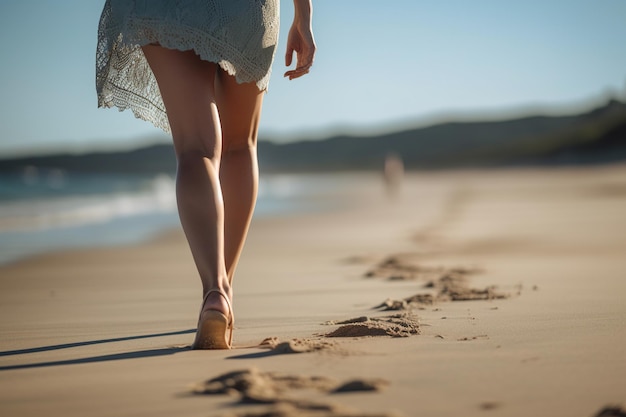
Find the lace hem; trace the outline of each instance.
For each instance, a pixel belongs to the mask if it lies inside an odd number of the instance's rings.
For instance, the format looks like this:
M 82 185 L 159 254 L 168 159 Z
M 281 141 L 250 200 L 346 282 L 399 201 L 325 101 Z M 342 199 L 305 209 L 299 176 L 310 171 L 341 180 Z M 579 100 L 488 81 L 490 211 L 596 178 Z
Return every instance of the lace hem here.
M 180 22 L 163 21 L 128 17 L 122 27 L 110 23 L 111 11 L 107 1 L 101 19 L 98 34 L 98 41 L 96 65 L 96 86 L 98 97 L 98 106 L 107 108 L 116 107 L 121 111 L 131 109 L 135 117 L 152 123 L 157 127 L 170 133 L 169 123 L 156 81 L 140 47 L 152 43 L 158 43 L 164 47 L 183 51 L 192 50 L 202 59 L 217 64 L 240 83 L 255 82 L 260 91 L 267 90 L 271 72 L 271 63 L 274 57 L 276 40 L 262 49 L 257 43 L 250 46 L 254 54 L 250 59 L 245 53 L 202 30 L 184 25 Z

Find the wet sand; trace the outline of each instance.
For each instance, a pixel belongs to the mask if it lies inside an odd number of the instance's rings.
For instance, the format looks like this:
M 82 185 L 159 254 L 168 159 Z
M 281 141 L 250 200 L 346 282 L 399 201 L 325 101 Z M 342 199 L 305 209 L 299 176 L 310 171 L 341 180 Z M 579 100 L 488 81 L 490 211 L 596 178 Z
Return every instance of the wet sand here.
M 177 231 L 140 246 L 82 250 L 44 255 L 0 268 L 0 415 L 105 416 L 294 416 L 414 416 L 552 415 L 593 417 L 608 405 L 626 406 L 626 302 L 626 165 L 599 168 L 474 171 L 408 174 L 395 200 L 387 200 L 381 177 L 369 174 L 352 180 L 335 210 L 255 220 L 235 281 L 235 349 L 228 351 L 190 351 L 201 291 L 183 236 Z

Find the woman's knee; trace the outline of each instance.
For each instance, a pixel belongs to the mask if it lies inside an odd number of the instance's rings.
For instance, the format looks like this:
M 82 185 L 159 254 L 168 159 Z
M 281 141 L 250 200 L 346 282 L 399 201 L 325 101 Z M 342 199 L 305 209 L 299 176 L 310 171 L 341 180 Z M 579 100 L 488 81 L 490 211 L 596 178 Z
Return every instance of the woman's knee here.
M 224 136 L 223 141 L 223 147 L 222 154 L 237 152 L 247 151 L 256 151 L 257 143 L 257 138 L 256 134 L 244 134 L 239 136 Z
M 209 129 L 209 133 L 202 129 L 195 129 L 190 130 L 187 125 L 186 129 L 179 131 L 172 128 L 172 135 L 175 151 L 178 159 L 188 156 L 192 158 L 197 155 L 213 160 L 220 157 L 222 150 L 222 139 L 219 130 Z
M 206 176 L 208 168 L 216 172 L 219 170 L 220 162 L 220 158 L 211 158 L 206 156 L 205 152 L 199 151 L 189 150 L 181 153 L 177 154 L 177 170 L 179 178 L 181 177 L 190 178 L 197 178 Z
M 222 157 L 222 152 L 221 147 L 217 144 L 210 146 L 202 144 L 200 145 L 195 142 L 188 141 L 183 143 L 174 141 L 174 146 L 177 162 L 179 166 L 183 164 L 194 164 L 198 161 L 202 160 L 206 160 L 210 161 L 218 167 Z

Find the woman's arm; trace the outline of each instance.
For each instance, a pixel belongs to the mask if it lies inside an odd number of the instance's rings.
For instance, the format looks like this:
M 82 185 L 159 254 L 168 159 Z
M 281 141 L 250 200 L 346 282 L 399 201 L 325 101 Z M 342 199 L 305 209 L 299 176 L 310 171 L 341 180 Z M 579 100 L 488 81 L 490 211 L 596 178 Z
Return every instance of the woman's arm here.
M 292 65 L 293 54 L 295 51 L 297 60 L 295 69 L 287 71 L 284 76 L 292 80 L 308 73 L 313 63 L 316 47 L 312 31 L 312 7 L 311 0 L 294 0 L 294 20 L 290 29 L 288 37 L 285 59 L 286 66 Z

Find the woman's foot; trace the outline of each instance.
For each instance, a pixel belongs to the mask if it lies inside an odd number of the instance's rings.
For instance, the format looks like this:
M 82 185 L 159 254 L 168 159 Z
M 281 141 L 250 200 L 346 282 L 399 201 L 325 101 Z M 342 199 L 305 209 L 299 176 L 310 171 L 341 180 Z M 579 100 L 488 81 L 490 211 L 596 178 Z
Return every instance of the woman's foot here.
M 211 310 L 217 311 L 223 314 L 228 317 L 231 313 L 230 301 L 232 298 L 229 291 L 215 288 L 215 289 L 209 291 L 204 295 L 203 304 L 201 308 L 201 314 L 206 311 Z
M 230 349 L 232 345 L 232 341 L 234 324 L 234 318 L 229 295 L 221 289 L 212 289 L 206 293 L 200 314 L 196 337 L 191 349 Z

